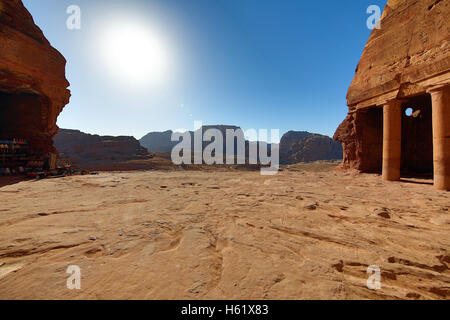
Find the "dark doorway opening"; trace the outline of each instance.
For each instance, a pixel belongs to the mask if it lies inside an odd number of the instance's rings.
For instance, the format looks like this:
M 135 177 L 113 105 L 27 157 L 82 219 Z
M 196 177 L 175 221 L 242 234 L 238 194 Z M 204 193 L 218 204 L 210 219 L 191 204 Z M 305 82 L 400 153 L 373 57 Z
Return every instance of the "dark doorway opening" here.
M 371 108 L 367 108 L 360 111 L 358 117 L 360 117 L 362 125 L 360 134 L 362 137 L 361 141 L 362 145 L 362 171 L 369 173 L 381 173 L 382 169 L 383 136 L 383 107 L 373 107 Z
M 42 152 L 35 146 L 40 146 L 41 137 L 40 136 L 43 131 L 43 116 L 41 100 L 38 95 L 30 94 L 13 94 L 0 92 L 0 176 L 14 174 L 18 172 L 18 168 L 24 167 L 26 164 L 40 156 Z M 6 181 L 3 178 L 2 184 Z
M 402 147 L 401 166 L 402 176 L 409 177 L 422 177 L 433 178 L 433 148 L 432 125 L 432 103 L 430 94 L 425 94 L 408 99 L 402 106 Z
M 42 104 L 39 98 L 39 96 L 31 94 L 12 94 L 0 92 L 0 139 L 29 138 L 33 133 L 42 132 Z

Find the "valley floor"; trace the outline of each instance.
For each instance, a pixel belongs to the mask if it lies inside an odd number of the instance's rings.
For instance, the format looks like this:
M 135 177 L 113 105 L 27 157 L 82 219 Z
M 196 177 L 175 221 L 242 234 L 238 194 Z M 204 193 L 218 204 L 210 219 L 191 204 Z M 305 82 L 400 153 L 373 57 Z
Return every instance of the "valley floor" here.
M 398 299 L 445 299 L 450 297 L 450 193 L 436 191 L 424 180 L 396 183 L 383 183 L 378 175 L 360 175 L 330 171 L 314 172 L 284 170 L 274 177 L 261 176 L 258 171 L 172 171 L 116 172 L 10 184 L 0 188 L 0 299 Z M 75 264 L 81 268 L 81 290 L 67 290 L 67 267 Z M 370 264 L 381 268 L 381 290 L 369 290 L 366 285 Z

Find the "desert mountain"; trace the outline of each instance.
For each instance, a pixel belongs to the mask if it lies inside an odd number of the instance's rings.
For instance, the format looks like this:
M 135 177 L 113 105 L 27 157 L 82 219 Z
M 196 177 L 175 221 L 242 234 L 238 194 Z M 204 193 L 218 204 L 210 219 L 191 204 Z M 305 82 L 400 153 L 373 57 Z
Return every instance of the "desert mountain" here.
M 290 131 L 283 135 L 280 144 L 280 162 L 283 164 L 290 164 L 300 162 L 308 162 L 320 160 L 327 160 L 342 159 L 342 148 L 340 143 L 334 141 L 329 137 L 304 131 Z M 167 131 L 163 132 L 151 132 L 138 141 L 151 152 L 170 152 L 178 142 L 171 141 L 172 131 Z M 202 126 L 203 133 L 209 129 L 217 129 L 221 131 L 225 138 L 226 129 L 240 129 L 236 126 L 218 125 L 214 126 Z M 256 142 L 246 141 L 246 150 L 249 145 Z M 194 132 L 190 131 L 192 141 Z M 205 147 L 210 142 L 204 142 Z M 268 147 L 270 151 L 270 145 Z
M 145 158 L 149 156 L 147 149 L 143 148 L 134 137 L 126 136 L 112 137 L 114 136 L 103 136 L 87 134 L 77 130 L 60 129 L 54 139 L 54 144 L 62 157 L 66 157 L 70 159 L 72 163 L 82 167 L 98 164 L 104 164 L 139 159 Z
M 87 134 L 77 130 L 60 129 L 53 141 L 61 156 L 69 158 L 73 163 L 82 167 L 141 159 L 149 157 L 149 152 L 170 152 L 178 142 L 171 141 L 172 131 L 158 132 L 151 132 L 138 141 L 133 137 L 126 136 L 112 137 Z M 280 144 L 280 164 L 290 164 L 309 161 L 342 159 L 342 146 L 327 136 L 301 131 L 290 131 L 283 135 Z M 224 147 L 223 154 L 226 154 L 226 143 L 225 138 L 227 129 L 238 130 L 238 126 L 218 125 L 204 126 L 200 129 L 203 133 L 210 129 L 216 129 L 223 133 L 224 139 L 223 145 Z M 248 160 L 249 146 L 258 142 L 245 141 L 246 157 Z M 191 138 L 191 150 L 194 149 L 194 131 L 189 131 Z M 211 143 L 208 141 L 203 141 L 203 149 Z M 270 152 L 272 144 L 267 144 L 267 148 Z M 238 147 L 235 145 L 235 155 Z
M 284 134 L 280 142 L 280 164 L 291 164 L 301 162 L 311 162 L 321 160 L 329 160 L 342 159 L 343 153 L 341 144 L 331 139 L 330 137 L 318 134 L 301 131 L 290 131 Z
M 174 131 L 169 130 L 164 132 L 151 132 L 146 135 L 139 140 L 140 144 L 152 152 L 170 152 L 173 148 L 178 142 L 171 141 L 171 137 Z
M 171 141 L 173 131 L 169 130 L 164 132 L 151 132 L 146 135 L 139 140 L 140 144 L 151 152 L 171 152 L 174 146 L 175 146 L 180 142 L 176 141 Z M 222 134 L 224 138 L 224 146 L 226 145 L 225 141 L 226 137 L 226 130 L 236 130 L 241 128 L 236 126 L 224 125 L 211 125 L 207 126 L 202 126 L 201 130 L 203 133 L 210 129 L 215 129 L 219 130 Z M 193 150 L 194 131 L 188 131 L 191 137 L 192 145 Z M 203 144 L 204 147 L 211 143 L 206 141 Z

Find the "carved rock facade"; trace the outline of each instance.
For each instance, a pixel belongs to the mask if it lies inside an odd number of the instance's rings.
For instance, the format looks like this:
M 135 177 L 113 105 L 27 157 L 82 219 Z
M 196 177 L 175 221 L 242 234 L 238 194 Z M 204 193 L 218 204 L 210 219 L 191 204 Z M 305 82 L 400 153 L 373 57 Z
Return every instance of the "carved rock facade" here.
M 440 189 L 450 189 L 450 18 L 450 0 L 389 0 L 381 18 L 381 28 L 373 31 L 366 45 L 347 96 L 349 113 L 347 117 L 337 130 L 334 139 L 342 143 L 344 151 L 343 167 L 355 169 L 364 172 L 382 172 L 385 180 L 399 180 L 402 173 L 434 173 L 435 185 Z

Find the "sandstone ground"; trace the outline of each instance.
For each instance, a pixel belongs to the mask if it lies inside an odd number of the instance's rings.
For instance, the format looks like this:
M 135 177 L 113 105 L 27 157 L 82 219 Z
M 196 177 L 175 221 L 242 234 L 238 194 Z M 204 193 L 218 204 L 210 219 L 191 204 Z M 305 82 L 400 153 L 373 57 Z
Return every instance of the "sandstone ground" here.
M 0 299 L 340 299 L 445 299 L 450 297 L 450 194 L 434 190 L 427 180 L 413 180 L 385 184 L 378 175 L 342 173 L 320 167 L 306 172 L 302 166 L 292 166 L 271 177 L 260 176 L 259 171 L 192 171 L 178 170 L 104 173 L 10 184 L 0 187 Z M 367 268 L 370 264 L 381 267 L 381 289 L 377 291 L 367 289 Z M 68 265 L 78 265 L 81 269 L 81 290 L 67 290 Z

